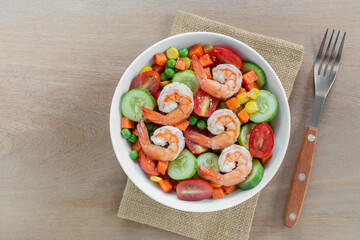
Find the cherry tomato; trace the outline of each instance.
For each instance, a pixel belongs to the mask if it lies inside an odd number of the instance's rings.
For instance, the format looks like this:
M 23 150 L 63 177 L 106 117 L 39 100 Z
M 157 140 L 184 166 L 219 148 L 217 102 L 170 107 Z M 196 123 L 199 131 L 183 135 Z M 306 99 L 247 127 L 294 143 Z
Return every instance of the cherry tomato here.
M 259 158 L 263 158 L 271 154 L 274 144 L 274 138 L 273 133 L 271 128 L 266 122 L 262 122 L 262 123 L 257 124 L 252 130 L 250 134 L 249 141 L 249 150 L 252 156 L 255 157 Z
M 197 115 L 203 117 L 210 117 L 215 111 L 219 102 L 219 99 L 212 96 L 207 93 L 200 88 L 196 93 L 194 99 L 194 110 Z
M 188 126 L 185 132 L 184 133 L 184 137 L 186 145 L 188 148 L 194 155 L 198 155 L 208 150 L 208 148 L 204 147 L 193 142 L 186 137 L 187 132 L 191 131 L 203 134 L 204 135 L 209 137 L 213 137 L 215 135 L 211 134 L 208 130 L 201 130 L 199 129 L 195 126 Z
M 176 180 L 172 179 L 167 173 L 164 175 L 162 175 L 158 176 L 165 180 L 168 180 L 173 187 L 173 189 L 176 189 L 176 186 L 182 181 L 178 180 Z
M 139 152 L 139 163 L 144 172 L 150 175 L 155 176 L 159 175 L 159 173 L 156 169 L 156 162 L 147 156 L 146 155 L 142 149 Z
M 205 199 L 206 199 L 212 196 L 214 191 L 213 187 L 207 182 L 201 179 L 187 179 L 189 180 L 184 180 L 179 183 L 176 188 L 177 194 L 178 199 L 186 201 L 199 201 Z
M 213 61 L 215 66 L 219 64 L 232 64 L 236 66 L 236 67 L 240 69 L 242 65 L 242 61 L 240 57 L 233 51 L 230 49 L 226 47 L 220 46 L 218 46 L 214 48 L 212 52 L 210 52 L 210 55 Z
M 153 95 L 155 95 L 159 88 L 160 84 L 160 76 L 158 72 L 154 71 L 148 71 L 138 75 L 132 82 L 130 86 L 129 90 L 136 88 L 141 88 L 146 89 Z

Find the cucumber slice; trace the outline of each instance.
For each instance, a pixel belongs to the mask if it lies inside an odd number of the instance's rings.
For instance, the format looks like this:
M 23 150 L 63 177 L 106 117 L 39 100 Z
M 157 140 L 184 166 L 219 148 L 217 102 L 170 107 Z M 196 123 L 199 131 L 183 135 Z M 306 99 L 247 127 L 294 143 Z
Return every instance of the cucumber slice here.
M 218 172 L 220 172 L 219 166 L 218 163 L 219 156 L 216 154 L 211 152 L 207 152 L 198 156 L 197 161 L 197 165 L 200 165 L 208 167 Z M 202 177 L 199 171 L 197 167 L 197 172 L 200 177 Z
M 255 187 L 259 184 L 263 177 L 264 171 L 264 169 L 262 165 L 258 159 L 254 158 L 252 161 L 252 169 L 249 174 L 247 178 L 241 183 L 236 185 L 241 189 L 244 190 L 248 190 Z
M 145 89 L 135 88 L 126 93 L 123 97 L 121 101 L 121 111 L 124 116 L 129 119 L 133 121 L 138 122 L 142 119 L 142 112 L 140 107 L 142 106 L 149 109 L 154 110 L 155 106 L 156 106 L 156 102 L 154 98 L 150 93 L 150 92 Z
M 259 90 L 259 95 L 256 100 L 255 100 L 259 109 L 258 111 L 257 111 L 253 114 L 249 114 L 249 117 L 251 121 L 257 123 L 264 122 L 268 122 L 272 120 L 275 116 L 277 114 L 278 108 L 278 101 L 274 94 L 266 90 Z
M 248 149 L 249 149 L 249 139 L 251 130 L 255 127 L 256 123 L 247 123 L 241 127 L 240 133 L 238 139 L 238 143 L 242 146 L 243 146 Z
M 250 62 L 244 62 L 240 70 L 241 70 L 242 73 L 250 72 L 248 71 L 254 70 L 256 74 L 258 77 L 257 81 L 256 79 L 256 84 L 257 84 L 259 88 L 263 88 L 263 87 L 266 83 L 266 76 L 264 72 L 259 66 L 254 63 Z
M 172 82 L 179 82 L 184 84 L 188 86 L 192 91 L 194 95 L 195 95 L 200 86 L 198 82 L 195 74 L 194 71 L 190 70 L 184 70 L 186 71 L 181 71 L 176 73 L 172 79 Z
M 190 178 L 195 174 L 197 167 L 197 160 L 195 156 L 188 150 L 184 149 L 179 155 L 176 159 L 170 162 L 168 168 L 168 174 L 172 179 L 177 180 L 189 179 Z

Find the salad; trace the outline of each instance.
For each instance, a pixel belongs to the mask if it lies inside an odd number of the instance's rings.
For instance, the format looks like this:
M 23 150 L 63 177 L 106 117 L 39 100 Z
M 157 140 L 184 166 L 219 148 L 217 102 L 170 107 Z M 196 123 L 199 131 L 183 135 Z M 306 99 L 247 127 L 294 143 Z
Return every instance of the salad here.
M 188 201 L 197 201 L 209 198 L 218 199 L 237 191 L 246 190 L 256 187 L 262 179 L 266 162 L 271 158 L 274 144 L 273 130 L 268 124 L 278 112 L 278 102 L 274 94 L 262 88 L 266 85 L 266 74 L 256 63 L 245 62 L 232 50 L 223 46 L 203 45 L 198 43 L 188 48 L 177 49 L 172 46 L 164 52 L 155 54 L 153 66 L 144 66 L 132 81 L 128 92 L 121 99 L 121 133 L 131 144 L 130 158 L 137 160 L 144 172 L 149 175 L 149 179 L 157 184 L 166 193 L 176 191 L 178 199 Z

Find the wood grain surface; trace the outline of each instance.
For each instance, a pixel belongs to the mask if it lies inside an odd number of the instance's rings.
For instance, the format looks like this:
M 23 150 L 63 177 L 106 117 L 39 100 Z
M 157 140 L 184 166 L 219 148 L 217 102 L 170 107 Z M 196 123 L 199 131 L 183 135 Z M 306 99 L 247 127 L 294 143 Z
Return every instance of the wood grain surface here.
M 304 45 L 306 53 L 289 102 L 292 116 L 291 139 L 285 159 L 278 173 L 261 194 L 256 211 L 250 239 L 358 239 L 360 232 L 360 139 L 360 129 L 358 125 L 360 117 L 360 44 L 360 4 L 358 0 L 344 1 L 207 1 L 126 1 L 122 0 L 56 1 L 10 1 L 0 0 L 0 201 L 0 239 L 185 239 L 178 235 L 133 222 L 117 218 L 116 214 L 127 179 L 118 163 L 111 146 L 108 126 L 110 102 L 120 76 L 135 57 L 152 44 L 168 36 L 177 9 L 187 11 L 251 31 L 268 35 Z M 311 113 L 314 92 L 312 75 L 315 56 L 326 28 L 333 28 L 348 31 L 339 73 L 325 104 L 319 128 L 317 146 L 311 178 L 300 220 L 296 228 L 290 229 L 283 224 L 283 217 L 287 195 L 300 144 Z

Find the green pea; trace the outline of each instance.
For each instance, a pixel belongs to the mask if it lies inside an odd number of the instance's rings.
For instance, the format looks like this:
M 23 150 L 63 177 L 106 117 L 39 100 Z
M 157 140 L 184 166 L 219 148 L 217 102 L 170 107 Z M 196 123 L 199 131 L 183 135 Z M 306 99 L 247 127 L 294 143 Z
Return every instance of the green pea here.
M 167 68 L 166 70 L 165 68 L 165 73 L 168 78 L 172 78 L 175 74 L 175 71 L 173 69 L 169 68 Z
M 176 60 L 172 59 L 169 60 L 168 59 L 166 64 L 168 68 L 174 68 L 176 64 Z
M 160 74 L 160 77 L 161 81 L 165 81 L 169 78 L 167 76 L 164 72 Z
M 188 55 L 188 49 L 186 48 L 181 48 L 179 51 L 180 58 L 181 57 L 187 57 Z
M 136 150 L 132 150 L 130 153 L 130 158 L 134 160 L 136 160 L 137 159 L 139 154 L 138 153 Z
M 123 129 L 122 130 L 122 135 L 125 137 L 123 138 L 129 139 L 130 138 L 132 134 L 130 130 L 125 128 Z
M 137 136 L 133 134 L 131 134 L 131 135 L 128 139 L 129 142 L 134 143 L 137 141 Z
M 198 129 L 203 130 L 207 127 L 207 125 L 205 121 L 203 120 L 199 120 L 201 121 L 198 121 L 196 125 L 197 125 Z
M 192 115 L 192 117 L 191 115 L 188 119 L 190 125 L 192 126 L 196 125 L 197 121 L 198 123 L 198 118 L 197 117 Z
M 152 123 L 148 122 L 145 123 L 145 124 L 148 131 L 149 132 L 151 132 L 153 130 L 154 126 Z

